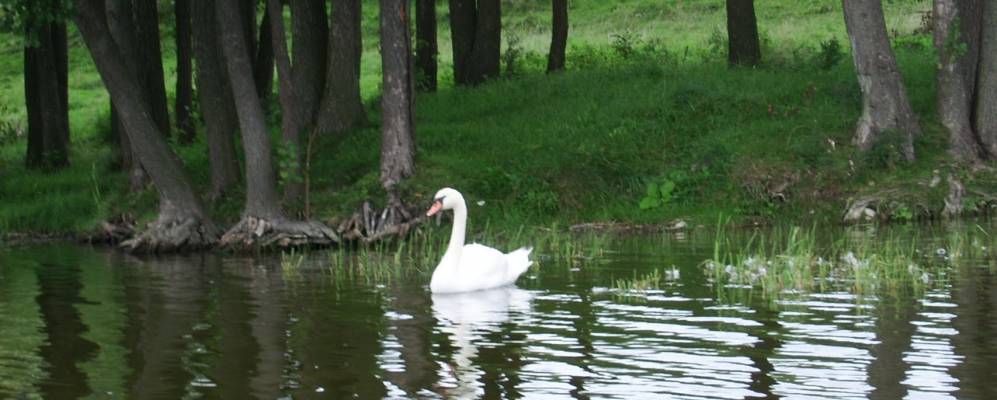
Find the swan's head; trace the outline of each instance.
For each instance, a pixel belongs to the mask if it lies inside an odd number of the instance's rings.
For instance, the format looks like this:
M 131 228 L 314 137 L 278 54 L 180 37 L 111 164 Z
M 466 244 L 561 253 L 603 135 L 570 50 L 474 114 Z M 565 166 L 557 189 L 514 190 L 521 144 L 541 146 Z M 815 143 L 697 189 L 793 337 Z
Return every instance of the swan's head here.
M 442 210 L 452 210 L 460 204 L 465 203 L 461 193 L 451 188 L 443 188 L 437 192 L 434 196 L 433 204 L 426 214 L 427 216 L 431 216 Z

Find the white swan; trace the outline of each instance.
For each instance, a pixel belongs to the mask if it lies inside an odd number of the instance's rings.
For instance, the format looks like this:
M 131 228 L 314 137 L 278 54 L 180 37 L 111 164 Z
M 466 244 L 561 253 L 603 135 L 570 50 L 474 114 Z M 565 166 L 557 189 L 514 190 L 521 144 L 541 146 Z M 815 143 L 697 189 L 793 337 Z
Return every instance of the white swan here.
M 430 288 L 433 293 L 450 293 L 474 291 L 504 286 L 512 283 L 533 264 L 528 258 L 532 248 L 521 248 L 506 254 L 492 248 L 478 244 L 464 244 L 467 215 L 467 208 L 463 197 L 456 189 L 444 188 L 435 193 L 433 206 L 425 214 L 431 216 L 442 210 L 454 210 L 453 225 L 450 240 L 446 251 L 432 276 Z

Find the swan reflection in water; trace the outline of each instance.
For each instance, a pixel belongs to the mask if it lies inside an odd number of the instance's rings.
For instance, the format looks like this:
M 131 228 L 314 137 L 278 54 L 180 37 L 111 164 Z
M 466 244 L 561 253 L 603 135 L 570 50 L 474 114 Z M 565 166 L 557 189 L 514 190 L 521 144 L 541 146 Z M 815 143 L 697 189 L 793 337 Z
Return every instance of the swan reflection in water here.
M 478 348 L 486 334 L 500 331 L 503 324 L 507 323 L 512 315 L 528 315 L 531 305 L 532 293 L 510 285 L 503 287 L 481 291 L 432 295 L 432 307 L 434 315 L 439 322 L 440 330 L 449 336 L 451 342 L 455 349 L 452 361 L 443 367 L 449 370 L 452 380 L 447 379 L 442 382 L 446 398 L 476 398 L 484 394 L 481 379 L 484 372 L 473 363 L 478 354 Z

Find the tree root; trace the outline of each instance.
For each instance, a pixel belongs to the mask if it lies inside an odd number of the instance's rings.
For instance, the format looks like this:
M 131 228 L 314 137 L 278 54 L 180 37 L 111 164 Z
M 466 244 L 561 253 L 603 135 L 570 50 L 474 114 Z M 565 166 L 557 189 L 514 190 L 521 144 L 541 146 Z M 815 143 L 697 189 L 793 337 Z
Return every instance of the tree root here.
M 368 244 L 392 238 L 401 238 L 406 236 L 411 228 L 423 222 L 426 218 L 418 214 L 415 216 L 398 202 L 393 202 L 381 211 L 376 211 L 369 202 L 365 202 L 350 218 L 340 224 L 337 229 L 341 234 L 344 241 L 358 242 L 364 244 Z
M 242 250 L 268 248 L 283 248 L 313 246 L 328 246 L 340 243 L 340 236 L 330 228 L 320 222 L 308 221 L 268 220 L 255 217 L 244 217 L 241 221 L 223 235 L 219 243 L 222 248 L 233 250 Z
M 213 246 L 218 242 L 219 230 L 211 223 L 195 218 L 161 220 L 149 225 L 146 230 L 127 240 L 121 242 L 120 247 L 130 253 L 165 253 L 192 250 L 202 250 Z

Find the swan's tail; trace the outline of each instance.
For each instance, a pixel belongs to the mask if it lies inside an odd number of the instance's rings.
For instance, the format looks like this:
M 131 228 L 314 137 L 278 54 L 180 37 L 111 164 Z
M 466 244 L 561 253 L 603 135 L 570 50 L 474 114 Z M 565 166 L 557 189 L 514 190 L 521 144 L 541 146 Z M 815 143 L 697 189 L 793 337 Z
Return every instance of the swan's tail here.
M 520 248 L 509 253 L 507 255 L 509 270 L 509 277 L 513 281 L 526 271 L 534 262 L 528 259 L 533 247 L 526 247 L 524 248 Z

